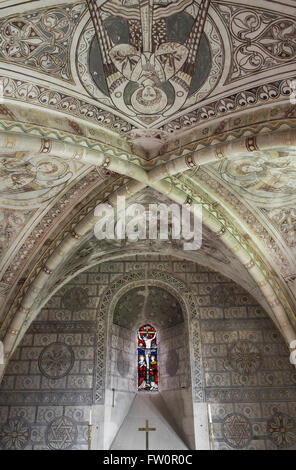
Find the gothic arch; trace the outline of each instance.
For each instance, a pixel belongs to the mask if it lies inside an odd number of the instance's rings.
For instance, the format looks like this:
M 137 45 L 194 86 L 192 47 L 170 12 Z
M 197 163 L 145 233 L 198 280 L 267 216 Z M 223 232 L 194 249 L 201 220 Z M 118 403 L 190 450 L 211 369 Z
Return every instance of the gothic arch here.
M 199 316 L 194 293 L 189 289 L 184 282 L 170 274 L 156 270 L 151 270 L 148 275 L 146 280 L 146 271 L 137 271 L 115 279 L 102 295 L 97 314 L 97 335 L 98 340 L 97 347 L 101 354 L 97 355 L 96 370 L 96 392 L 95 401 L 101 404 L 105 386 L 104 379 L 106 375 L 105 364 L 108 359 L 107 357 L 108 345 L 110 338 L 102 338 L 102 331 L 110 331 L 109 327 L 112 320 L 115 308 L 117 303 L 124 294 L 135 287 L 144 286 L 146 281 L 149 286 L 157 286 L 171 293 L 179 302 L 183 312 L 184 320 L 186 320 L 191 347 L 190 354 L 192 367 L 191 373 L 193 397 L 194 401 L 203 401 L 204 397 L 204 385 L 202 367 L 202 361 L 200 345 L 200 337 Z M 105 353 L 102 359 L 102 346 L 103 340 Z
M 118 193 L 129 196 L 141 191 L 146 184 L 180 204 L 192 204 L 194 200 L 202 203 L 205 223 L 226 245 L 237 257 L 253 278 L 274 314 L 274 320 L 288 343 L 295 339 L 293 307 L 293 300 L 288 294 L 283 280 L 258 248 L 253 249 L 244 234 L 244 225 L 237 221 L 234 227 L 228 214 L 221 213 L 216 205 L 196 194 L 182 182 L 167 178 L 179 172 L 213 161 L 228 157 L 234 157 L 245 151 L 252 153 L 258 150 L 282 148 L 292 148 L 296 142 L 294 129 L 287 130 L 284 124 L 275 133 L 265 133 L 265 127 L 256 135 L 239 137 L 235 135 L 233 140 L 226 138 L 227 142 L 210 141 L 212 145 L 196 150 L 200 143 L 196 143 L 194 151 L 186 156 L 175 155 L 170 162 L 156 166 L 148 172 L 140 165 L 129 160 L 130 155 L 106 157 L 104 152 L 86 149 L 82 146 L 36 137 L 28 136 L 26 149 L 61 155 L 71 158 L 81 154 L 86 162 L 100 165 L 133 177 Z M 92 229 L 96 218 L 89 213 L 78 221 L 59 243 L 51 252 L 43 265 L 43 258 L 39 259 L 32 273 L 31 283 L 27 280 L 22 299 L 18 298 L 14 306 L 14 315 L 4 327 L 5 334 L 4 343 L 7 362 L 19 340 L 19 335 L 30 323 L 35 315 L 34 304 L 37 297 L 56 269 L 63 264 L 63 258 L 73 249 L 78 246 L 81 241 Z M 23 135 L 10 133 L 1 133 L 0 140 L 4 149 L 11 144 L 14 150 L 24 148 Z M 109 201 L 114 204 L 116 191 L 109 196 Z

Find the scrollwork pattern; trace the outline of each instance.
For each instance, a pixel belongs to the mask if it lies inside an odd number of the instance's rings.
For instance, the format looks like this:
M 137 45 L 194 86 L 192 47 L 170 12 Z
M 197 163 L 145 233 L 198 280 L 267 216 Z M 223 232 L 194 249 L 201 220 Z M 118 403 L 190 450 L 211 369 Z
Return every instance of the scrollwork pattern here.
M 233 60 L 229 80 L 233 81 L 255 73 L 259 73 L 277 66 L 295 61 L 296 57 L 296 23 L 294 19 L 287 16 L 278 17 L 274 12 L 261 10 L 254 8 L 244 8 L 227 5 L 217 5 L 218 9 L 228 27 L 230 32 L 233 51 Z
M 238 67 L 246 72 L 252 72 L 260 70 L 264 67 L 268 67 L 281 62 L 286 62 L 295 59 L 296 55 L 296 22 L 290 19 L 276 19 L 270 22 L 270 17 L 264 14 L 260 15 L 254 11 L 242 10 L 235 14 L 232 18 L 230 26 L 233 37 L 243 43 L 237 47 L 234 55 L 234 59 Z
M 71 80 L 71 75 L 69 53 L 69 45 L 75 25 L 85 8 L 82 3 L 69 8 L 55 8 L 37 11 L 22 17 L 17 16 L 4 20 L 0 26 L 0 57 L 5 60 L 23 65 L 56 76 L 65 80 Z

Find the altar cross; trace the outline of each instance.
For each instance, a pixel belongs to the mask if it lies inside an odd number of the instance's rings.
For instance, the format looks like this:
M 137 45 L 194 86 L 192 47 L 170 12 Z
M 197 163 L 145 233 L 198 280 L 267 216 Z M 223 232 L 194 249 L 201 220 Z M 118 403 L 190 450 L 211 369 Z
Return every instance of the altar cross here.
M 150 421 L 146 420 L 146 427 L 144 428 L 138 428 L 138 431 L 145 431 L 146 433 L 146 450 L 149 450 L 149 431 L 156 431 L 156 428 L 149 428 L 149 422 Z

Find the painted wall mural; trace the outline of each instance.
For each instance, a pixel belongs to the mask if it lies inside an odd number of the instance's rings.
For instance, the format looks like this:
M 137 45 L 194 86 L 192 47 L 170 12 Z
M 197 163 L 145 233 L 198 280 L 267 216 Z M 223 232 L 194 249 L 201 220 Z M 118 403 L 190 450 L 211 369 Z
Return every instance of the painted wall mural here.
M 42 156 L 38 157 L 22 152 L 18 152 L 13 154 L 0 155 L 0 206 L 8 208 L 15 208 L 24 207 L 31 208 L 38 207 L 42 203 L 49 200 L 61 191 L 73 176 L 70 165 L 61 158 L 53 157 L 46 157 Z
M 25 448 L 29 442 L 31 430 L 29 424 L 23 418 L 19 417 L 19 418 L 9 420 L 2 428 L 0 434 L 0 445 L 3 450 L 20 450 Z
M 246 5 L 227 5 L 208 0 L 198 0 L 167 2 L 155 0 L 149 2 L 89 0 L 88 5 L 84 2 L 54 6 L 50 8 L 28 9 L 6 17 L 0 22 L 0 60 L 3 65 L 11 63 L 16 67 L 17 80 L 8 73 L 4 73 L 3 80 L 6 95 L 17 95 L 17 100 L 34 102 L 40 106 L 56 107 L 63 112 L 80 115 L 84 119 L 95 121 L 118 132 L 126 132 L 135 127 L 163 128 L 170 131 L 195 124 L 199 121 L 245 106 L 245 102 L 256 105 L 258 101 L 282 97 L 282 84 L 274 81 L 275 74 L 271 72 L 285 65 L 288 74 L 284 78 L 290 78 L 294 72 L 296 56 L 295 33 L 295 19 L 289 15 L 284 15 L 281 7 L 274 2 L 263 9 Z M 23 82 L 22 67 L 30 76 L 30 69 L 37 80 Z M 247 93 L 244 78 L 255 75 L 259 82 L 249 81 Z M 213 95 L 212 103 L 202 103 Z M 61 94 L 61 84 L 64 88 Z
M 68 417 L 64 416 L 54 419 L 50 424 L 47 430 L 46 435 L 46 442 L 49 448 L 56 450 L 66 450 L 72 447 L 76 442 L 77 438 L 77 426 L 74 420 Z
M 294 255 L 290 250 L 286 251 L 288 247 L 292 247 L 291 242 L 293 238 L 293 232 L 296 227 L 291 211 L 294 206 L 293 195 L 289 203 L 285 202 L 285 207 L 281 206 L 277 207 L 278 197 L 270 198 L 267 201 L 262 199 L 257 203 L 252 199 L 246 198 L 240 187 L 222 179 L 220 173 L 216 170 L 220 167 L 220 163 L 216 165 L 207 165 L 199 169 L 198 173 L 198 177 L 206 187 L 214 188 L 218 197 L 226 206 L 230 208 L 231 212 L 248 224 L 251 230 L 252 236 L 259 235 L 267 250 L 280 268 L 282 273 L 288 274 L 294 270 Z M 286 241 L 288 238 L 288 233 L 290 233 L 290 242 L 285 241 L 285 251 L 280 245 L 278 241 L 279 237 L 283 236 Z M 245 157 L 248 162 L 249 155 Z M 255 155 L 253 158 L 253 165 L 255 160 Z M 261 201 L 264 205 L 262 208 Z
M 25 234 L 29 237 L 33 224 L 39 219 L 43 228 L 38 231 L 37 240 L 51 222 L 52 217 L 49 212 L 52 208 L 52 214 L 56 216 L 62 213 L 63 199 L 71 199 L 70 190 L 76 182 L 81 181 L 82 177 L 89 172 L 90 167 L 77 161 L 68 161 L 58 157 L 41 155 L 35 155 L 25 152 L 18 152 L 4 153 L 0 154 L 0 254 L 1 262 L 3 264 L 14 248 L 19 249 L 19 241 L 23 243 Z M 60 201 L 58 210 L 50 207 L 53 201 Z M 22 259 L 17 250 L 18 264 Z M 6 284 L 2 277 L 4 289 Z M 68 196 L 64 195 L 68 189 Z M 47 212 L 47 218 L 43 217 Z
M 296 178 L 296 160 L 294 152 L 276 151 L 267 151 L 265 152 L 256 152 L 254 157 L 244 156 L 231 160 L 226 160 L 219 164 L 214 165 L 224 181 L 234 187 L 248 199 L 262 205 L 276 206 L 280 207 L 284 204 L 290 203 L 295 200 Z
M 16 210 L 12 211 L 4 208 L 0 208 L 0 259 L 8 248 L 13 242 L 16 237 L 19 233 L 21 229 L 33 214 L 35 210 L 29 211 Z
M 62 205 L 63 193 L 72 186 L 75 181 L 79 181 L 84 174 L 89 172 L 89 166 L 83 164 L 76 161 L 68 161 L 58 157 L 41 155 L 35 155 L 25 152 L 0 153 L 0 270 L 2 277 L 0 292 L 4 295 L 8 286 L 2 271 L 4 264 L 15 248 L 18 263 L 22 263 L 22 258 L 19 252 L 19 241 L 23 242 L 25 237 L 29 237 L 34 223 L 39 219 L 44 229 L 38 231 L 37 240 L 51 222 L 50 215 L 44 220 L 44 216 L 51 209 L 50 205 L 55 199 L 60 201 L 58 210 L 53 210 L 55 217 L 62 212 Z M 28 243 L 33 246 L 32 240 Z
M 218 10 L 229 27 L 233 49 L 233 54 L 232 69 L 229 77 L 229 81 L 234 81 L 251 74 L 283 64 L 296 60 L 296 41 L 295 37 L 296 29 L 296 24 L 295 19 L 287 17 L 279 18 L 276 13 L 269 11 L 261 11 L 243 6 L 221 4 L 215 3 L 214 7 Z
M 198 102 L 208 94 L 217 84 L 221 71 L 222 57 L 220 36 L 217 28 L 208 16 L 209 0 L 204 0 L 200 3 L 193 1 L 186 5 L 180 0 L 174 3 L 155 0 L 148 2 L 122 2 L 118 0 L 101 3 L 99 8 L 94 0 L 89 0 L 88 5 L 92 20 L 85 27 L 78 44 L 78 71 L 81 81 L 91 95 L 103 103 L 133 118 L 141 125 L 153 125 L 173 115 L 183 107 Z
M 87 4 L 63 5 L 49 9 L 28 10 L 4 17 L 0 23 L 1 32 L 0 59 L 4 72 L 9 76 L 9 67 L 15 68 L 14 76 L 0 80 L 9 104 L 1 106 L 2 120 L 21 120 L 21 113 L 15 110 L 21 100 L 30 102 L 36 111 L 35 118 L 30 117 L 32 124 L 42 106 L 53 111 L 51 118 L 29 132 L 38 133 L 44 124 L 50 128 L 57 111 L 75 115 L 85 122 L 80 126 L 72 121 L 72 132 L 97 138 L 87 128 L 87 120 L 96 121 L 103 137 L 101 126 L 106 125 L 114 131 L 124 133 L 135 125 L 142 127 L 165 127 L 166 131 L 174 131 L 239 110 L 259 106 L 264 120 L 266 108 L 263 103 L 288 102 L 289 79 L 295 71 L 295 25 L 289 7 L 280 17 L 280 4 L 276 2 L 264 2 L 264 9 L 234 4 L 236 0 L 229 6 L 215 2 L 189 0 L 138 2 L 131 0 L 91 1 Z M 223 184 L 242 201 L 236 206 L 240 216 L 263 238 L 267 248 L 267 257 L 273 256 L 284 274 L 288 274 L 287 261 L 289 247 L 294 248 L 295 228 L 295 156 L 282 150 L 278 152 L 248 154 L 242 161 L 224 163 L 215 170 Z M 17 251 L 18 260 L 10 263 L 8 249 L 19 234 L 11 250 L 17 247 L 29 218 L 45 209 L 38 219 L 47 227 L 46 206 L 58 201 L 59 194 L 71 193 L 73 179 L 79 174 L 81 166 L 53 157 L 34 157 L 24 153 L 0 156 L 0 201 L 1 213 L 0 234 L 1 250 L 6 256 L 5 263 L 8 268 L 1 289 L 7 289 L 21 262 L 21 257 Z M 205 240 L 199 253 L 228 265 L 225 269 L 233 270 L 234 264 L 228 253 L 222 252 Z M 217 134 L 231 127 L 243 128 L 250 113 L 244 113 L 245 120 L 235 114 L 231 123 L 226 119 L 218 123 Z M 287 121 L 295 116 L 295 107 L 269 106 L 268 121 L 279 119 L 278 109 L 286 113 Z M 76 261 L 83 264 L 87 249 L 89 258 L 97 256 L 96 246 L 90 243 L 79 252 L 79 261 L 73 257 L 68 266 L 77 269 Z M 37 227 L 37 237 L 28 237 L 28 245 L 33 246 L 38 238 L 44 236 L 45 229 Z M 213 134 L 208 128 L 201 126 L 197 129 L 206 138 Z M 251 207 L 256 223 L 247 212 L 246 207 Z M 76 58 L 72 63 L 70 71 L 69 56 Z M 201 179 L 203 170 L 199 169 L 197 178 Z M 278 75 L 284 64 L 285 73 Z M 221 189 L 213 185 L 216 194 Z M 25 70 L 26 77 L 21 76 L 21 70 Z M 228 35 L 230 48 L 226 49 Z M 228 51 L 229 61 L 223 54 Z M 21 132 L 28 132 L 24 125 Z
M 223 422 L 223 436 L 226 442 L 231 448 L 240 449 L 247 447 L 253 436 L 252 433 L 252 427 L 248 419 L 243 415 L 235 413 L 227 415 Z
M 74 28 L 85 9 L 85 3 L 75 4 L 64 7 L 56 7 L 49 9 L 30 12 L 22 17 L 18 16 L 11 17 L 5 20 L 0 23 L 0 59 L 14 63 L 52 75 L 68 81 L 72 79 L 69 54 L 70 49 L 69 47 Z
M 294 204 L 289 207 L 277 207 L 270 209 L 262 208 L 263 213 L 265 214 L 274 225 L 280 231 L 289 247 L 294 248 L 296 247 L 296 210 Z
M 273 252 L 277 263 L 285 275 L 289 275 L 294 272 L 294 263 L 296 223 L 295 209 L 296 193 L 296 160 L 294 151 L 275 150 L 273 151 L 255 151 L 252 155 L 248 154 L 232 160 L 226 160 L 222 162 L 208 165 L 205 171 L 207 185 L 214 176 L 211 182 L 225 201 L 229 204 L 251 225 L 253 230 L 260 235 L 260 239 L 265 239 L 269 250 Z M 279 248 L 279 238 L 284 248 Z M 233 203 L 234 194 L 238 199 Z M 268 232 L 263 231 L 263 223 Z M 198 176 L 204 178 L 200 171 Z M 259 219 L 261 224 L 259 229 L 258 223 Z M 242 199 L 243 204 L 237 200 Z M 268 239 L 265 237 L 269 231 Z M 271 240 L 276 239 L 276 243 Z M 283 254 L 279 255 L 281 250 Z

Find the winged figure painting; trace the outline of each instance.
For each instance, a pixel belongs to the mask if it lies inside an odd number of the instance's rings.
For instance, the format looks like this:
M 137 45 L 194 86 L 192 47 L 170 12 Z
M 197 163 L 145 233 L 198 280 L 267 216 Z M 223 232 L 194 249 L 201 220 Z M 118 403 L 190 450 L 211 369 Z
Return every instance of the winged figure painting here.
M 96 0 L 88 0 L 88 4 L 100 49 L 105 77 L 110 97 L 115 107 L 129 116 L 170 116 L 180 110 L 187 99 L 196 65 L 196 58 L 208 11 L 210 0 L 201 0 L 196 17 L 191 23 L 186 40 L 183 44 L 176 40 L 168 39 L 167 27 L 167 21 L 164 15 L 165 11 L 158 2 L 154 5 L 154 0 L 140 0 L 129 5 L 122 1 L 120 6 L 117 1 L 115 6 L 112 2 L 106 2 L 101 9 L 97 7 Z M 116 22 L 111 29 L 109 19 L 111 14 L 124 19 L 128 27 L 127 40 L 116 43 Z

